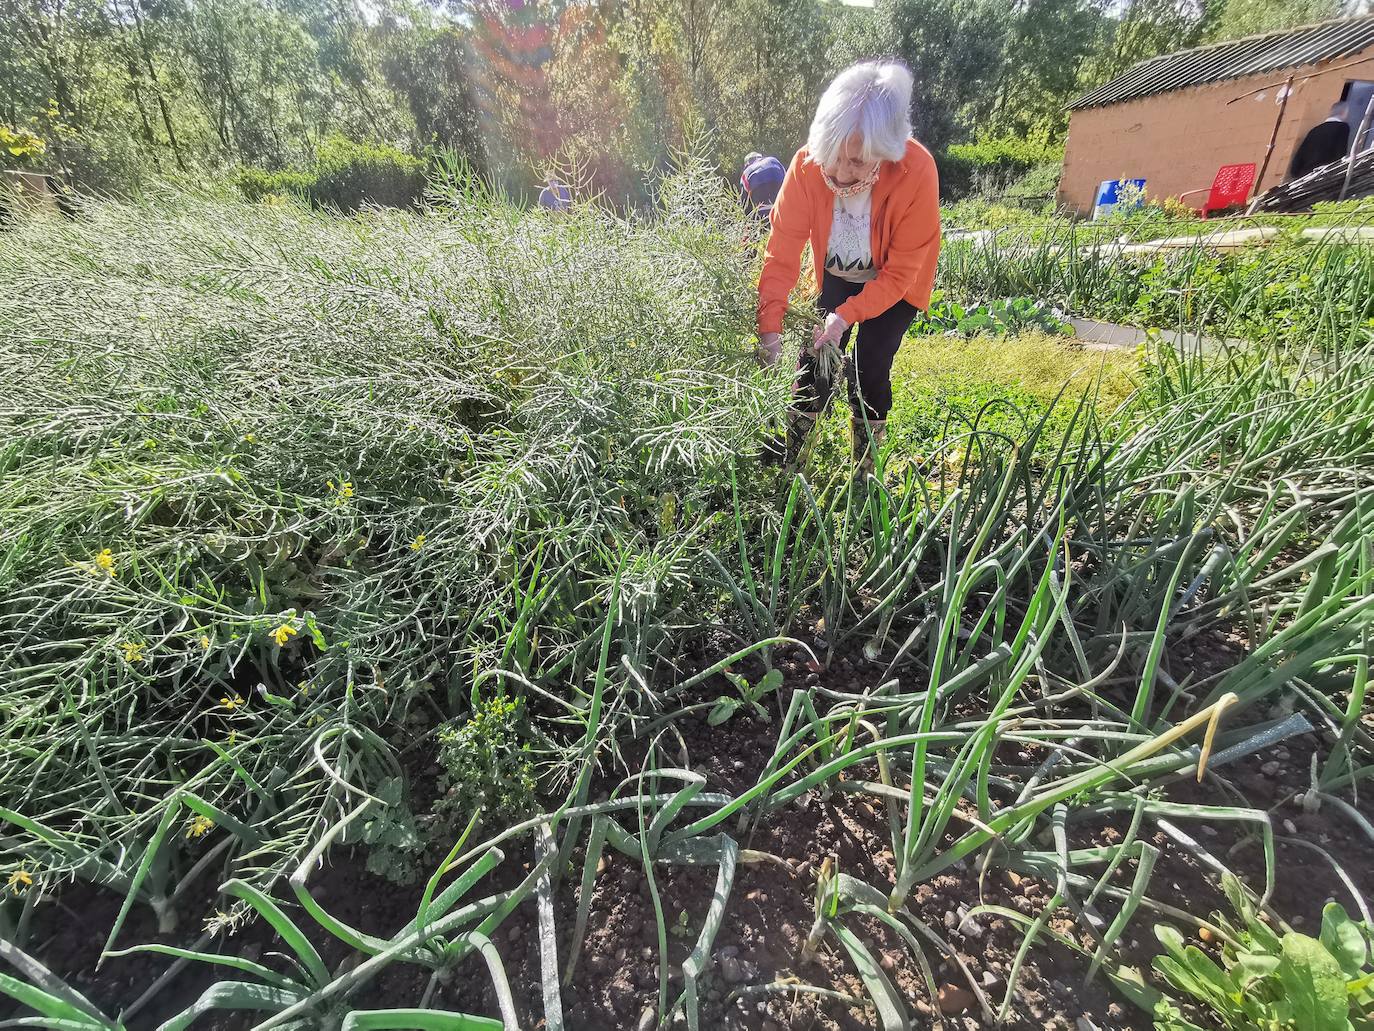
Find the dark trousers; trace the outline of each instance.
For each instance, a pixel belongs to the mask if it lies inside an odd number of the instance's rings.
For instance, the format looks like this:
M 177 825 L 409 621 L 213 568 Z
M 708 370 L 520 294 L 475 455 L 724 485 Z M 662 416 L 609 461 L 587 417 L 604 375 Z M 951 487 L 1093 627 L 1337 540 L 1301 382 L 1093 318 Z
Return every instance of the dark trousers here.
M 892 404 L 891 367 L 903 337 L 918 314 L 918 309 L 905 300 L 900 300 L 880 315 L 857 324 L 857 339 L 852 356 L 845 355 L 844 368 L 853 419 L 865 417 L 870 421 L 885 421 Z M 833 369 L 830 378 L 824 375 L 816 356 L 803 347 L 795 398 L 797 409 L 819 415 L 826 410 L 834 390 Z M 826 272 L 818 304 L 821 315 L 828 315 L 863 288 L 864 284 L 850 282 Z M 843 335 L 839 350 L 846 352 L 855 329 L 852 325 Z

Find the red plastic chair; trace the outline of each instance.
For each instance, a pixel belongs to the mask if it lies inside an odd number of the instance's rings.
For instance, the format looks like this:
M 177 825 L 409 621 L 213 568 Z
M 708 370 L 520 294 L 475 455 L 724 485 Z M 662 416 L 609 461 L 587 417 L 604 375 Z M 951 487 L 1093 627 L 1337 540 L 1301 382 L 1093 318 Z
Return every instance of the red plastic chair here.
M 1255 183 L 1256 167 L 1254 163 L 1223 165 L 1217 173 L 1210 190 L 1208 198 L 1202 209 L 1204 219 L 1212 212 L 1226 209 L 1233 206 L 1245 204 Z

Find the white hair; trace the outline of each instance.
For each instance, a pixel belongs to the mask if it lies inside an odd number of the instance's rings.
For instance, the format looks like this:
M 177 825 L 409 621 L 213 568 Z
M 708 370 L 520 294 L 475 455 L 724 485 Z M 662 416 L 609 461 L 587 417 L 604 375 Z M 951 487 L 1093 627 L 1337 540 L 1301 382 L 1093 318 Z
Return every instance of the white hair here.
M 811 159 L 823 166 L 832 165 L 847 139 L 857 134 L 862 144 L 862 156 L 865 161 L 899 160 L 903 157 L 907 140 L 911 135 L 910 109 L 913 83 L 911 72 L 900 63 L 889 61 L 867 61 L 850 66 L 834 78 L 822 96 L 808 134 L 808 148 Z

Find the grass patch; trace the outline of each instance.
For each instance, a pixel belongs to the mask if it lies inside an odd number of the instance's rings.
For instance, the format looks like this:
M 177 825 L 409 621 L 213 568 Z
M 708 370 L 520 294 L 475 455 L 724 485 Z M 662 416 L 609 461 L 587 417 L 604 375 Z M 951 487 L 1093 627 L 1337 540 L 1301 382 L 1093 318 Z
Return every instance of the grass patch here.
M 1072 426 L 1076 400 L 1089 395 L 1096 415 L 1105 417 L 1123 407 L 1134 394 L 1142 358 L 1136 350 L 1091 350 L 1069 338 L 1031 331 L 1017 336 L 947 336 L 909 337 L 902 345 L 893 368 L 894 403 L 887 426 L 896 461 L 927 455 L 949 436 L 967 432 L 974 427 L 1022 445 L 1041 418 L 1047 422 L 1035 448 L 1040 452 L 1057 449 Z M 818 445 L 822 461 L 840 461 L 844 453 L 848 407 L 838 403 Z

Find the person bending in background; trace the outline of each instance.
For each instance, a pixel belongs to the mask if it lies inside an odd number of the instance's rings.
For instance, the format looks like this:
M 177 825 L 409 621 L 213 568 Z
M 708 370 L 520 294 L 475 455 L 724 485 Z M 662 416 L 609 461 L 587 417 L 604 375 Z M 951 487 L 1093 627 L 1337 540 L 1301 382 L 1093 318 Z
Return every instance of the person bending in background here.
M 546 176 L 545 185 L 538 198 L 539 205 L 546 210 L 557 211 L 566 211 L 571 207 L 572 197 L 570 189 L 552 173 Z
M 759 358 L 766 366 L 778 361 L 787 298 L 798 280 L 803 246 L 810 241 L 819 291 L 818 307 L 825 320 L 803 352 L 783 449 L 769 456 L 794 465 L 817 419 L 826 411 L 834 388 L 829 363 L 818 360 L 827 345 L 845 350 L 857 325 L 853 357 L 844 361 L 850 401 L 853 460 L 861 470 L 871 472 L 892 402 L 891 367 L 905 333 L 930 300 L 941 237 L 936 166 L 929 152 L 911 137 L 912 73 L 896 62 L 864 62 L 846 69 L 831 82 L 821 98 L 805 145 L 791 161 L 771 214 L 772 227 L 758 289 Z
M 761 221 L 767 221 L 785 175 L 784 165 L 776 158 L 753 152 L 746 157 L 740 181 L 742 199 L 746 208 Z
M 1339 102 L 1332 107 L 1328 118 L 1308 131 L 1295 151 L 1289 170 L 1289 179 L 1295 179 L 1304 176 L 1319 167 L 1341 159 L 1347 155 L 1350 145 L 1351 130 L 1347 120 L 1347 104 Z

